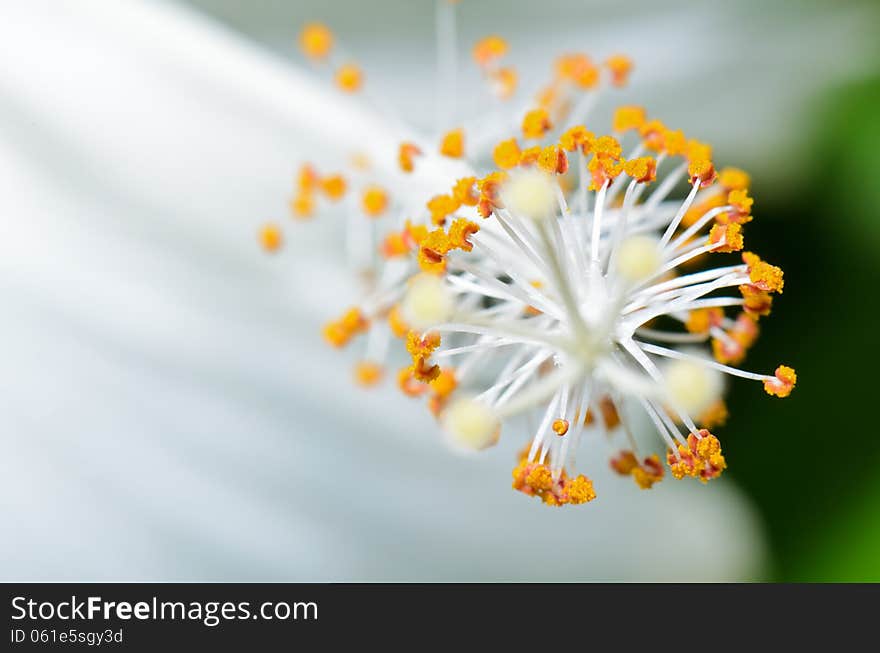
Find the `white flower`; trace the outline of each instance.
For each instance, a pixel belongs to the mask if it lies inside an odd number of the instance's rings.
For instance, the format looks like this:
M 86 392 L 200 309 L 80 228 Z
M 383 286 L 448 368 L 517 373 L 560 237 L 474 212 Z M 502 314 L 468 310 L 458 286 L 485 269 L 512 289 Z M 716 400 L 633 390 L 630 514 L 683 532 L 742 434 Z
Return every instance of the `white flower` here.
M 403 228 L 385 236 L 382 252 L 392 262 L 379 266 L 375 288 L 359 304 L 325 327 L 325 339 L 338 348 L 369 330 L 365 359 L 356 367 L 361 383 L 377 383 L 392 334 L 404 336 L 413 364 L 398 375 L 400 387 L 410 396 L 430 392 L 430 406 L 455 442 L 482 449 L 497 440 L 494 424 L 535 410 L 532 442 L 514 473 L 514 487 L 554 505 L 590 502 L 596 495 L 587 476 L 569 477 L 582 436 L 599 428 L 595 416 L 605 412 L 609 430 L 621 421 L 626 445 L 611 464 L 619 473 L 632 475 L 639 487 L 649 488 L 664 476 L 659 455 L 640 453 L 625 416 L 625 403 L 646 412 L 664 446 L 673 476 L 712 479 L 727 467 L 718 439 L 707 429 L 725 418 L 720 374 L 762 381 L 768 393 L 787 397 L 797 380 L 793 369 L 781 365 L 773 375 L 748 372 L 727 365 L 741 360 L 756 337 L 758 317 L 769 314 L 772 292 L 782 292 L 782 271 L 747 251 L 738 262 L 692 272 L 688 266 L 710 254 L 739 252 L 743 247 L 743 225 L 752 220 L 748 175 L 736 169 L 714 170 L 711 147 L 648 117 L 640 106 L 623 106 L 614 113 L 611 135 L 597 136 L 580 123 L 606 88 L 624 85 L 633 65 L 627 57 L 615 54 L 598 66 L 585 54 L 559 56 L 550 82 L 525 111 L 501 112 L 477 135 L 501 170 L 482 176 L 470 174 L 438 190 L 421 210 L 406 205 L 398 224 L 407 216 Z M 497 75 L 508 45 L 499 37 L 488 37 L 474 47 L 473 56 L 489 78 Z M 302 33 L 303 50 L 313 59 L 333 59 L 328 28 L 310 24 Z M 439 138 L 438 153 L 456 160 L 465 156 L 468 131 L 458 128 Z M 323 181 L 306 166 L 299 179 L 297 202 L 312 207 Z M 398 150 L 401 171 L 415 174 L 428 147 L 404 141 Z M 715 359 L 676 348 L 675 344 L 710 342 Z M 691 187 L 682 201 L 669 199 L 674 188 L 686 180 Z M 377 218 L 365 193 L 362 212 Z M 474 166 L 487 156 L 480 150 L 470 153 Z M 453 5 L 441 1 L 441 15 L 448 19 Z M 486 147 L 485 132 L 502 139 Z M 624 158 L 621 140 L 629 141 L 630 153 Z M 661 368 L 655 358 L 676 360 Z M 724 309 L 740 312 L 734 320 Z M 489 218 L 482 226 L 472 218 Z

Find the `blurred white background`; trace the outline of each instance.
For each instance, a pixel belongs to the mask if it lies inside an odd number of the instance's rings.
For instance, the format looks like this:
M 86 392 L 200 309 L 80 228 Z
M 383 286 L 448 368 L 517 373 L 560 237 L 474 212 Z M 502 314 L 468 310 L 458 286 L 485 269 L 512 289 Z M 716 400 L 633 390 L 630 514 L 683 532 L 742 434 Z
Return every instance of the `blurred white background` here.
M 278 257 L 266 258 L 255 245 L 255 228 L 266 219 L 284 220 L 293 172 L 303 158 L 332 156 L 337 149 L 302 117 L 327 110 L 300 92 L 307 77 L 294 45 L 298 28 L 308 19 L 325 20 L 363 63 L 370 83 L 417 125 L 430 122 L 433 88 L 432 2 L 384 0 L 367 3 L 101 0 L 3 0 L 0 27 L 0 225 L 0 389 L 0 514 L 6 534 L 0 546 L 2 580 L 707 580 L 760 578 L 767 565 L 760 526 L 747 502 L 728 479 L 708 487 L 667 482 L 648 494 L 609 476 L 602 451 L 578 457 L 595 481 L 600 500 L 579 509 L 549 510 L 509 489 L 509 471 L 522 438 L 513 437 L 486 456 L 464 459 L 445 450 L 426 411 L 387 387 L 369 394 L 351 386 L 349 358 L 323 346 L 319 325 L 353 296 L 331 219 L 286 227 L 286 248 Z M 797 182 L 796 165 L 777 165 L 796 152 L 807 106 L 818 93 L 862 74 L 861 62 L 877 54 L 864 4 L 840 3 L 666 3 L 514 2 L 463 0 L 462 48 L 490 31 L 508 36 L 526 85 L 544 75 L 557 51 L 629 52 L 639 64 L 632 86 L 615 100 L 645 103 L 653 113 L 716 145 L 723 158 L 784 184 Z M 475 73 L 462 79 L 465 92 L 479 83 Z

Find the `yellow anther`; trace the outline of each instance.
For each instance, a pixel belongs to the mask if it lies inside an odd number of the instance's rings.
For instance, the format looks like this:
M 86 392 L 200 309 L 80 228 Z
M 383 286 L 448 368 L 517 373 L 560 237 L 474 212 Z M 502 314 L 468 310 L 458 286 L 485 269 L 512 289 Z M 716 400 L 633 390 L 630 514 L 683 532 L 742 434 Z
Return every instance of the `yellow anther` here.
M 312 217 L 314 210 L 314 196 L 309 192 L 303 192 L 301 191 L 294 196 L 290 203 L 290 208 L 293 215 L 298 219 L 306 219 Z
M 665 146 L 665 134 L 668 130 L 662 121 L 654 119 L 642 123 L 639 128 L 639 133 L 645 146 L 649 149 L 658 152 L 663 151 Z
M 616 428 L 620 423 L 620 417 L 616 407 L 611 397 L 605 396 L 599 400 L 599 408 L 605 428 L 610 431 Z M 584 423 L 587 427 L 593 423 L 594 419 L 592 410 L 588 409 L 585 415 Z
M 719 173 L 719 184 L 728 191 L 743 190 L 747 190 L 750 185 L 750 176 L 744 171 L 740 169 L 731 167 L 723 168 Z
M 506 54 L 508 47 L 507 42 L 502 38 L 496 35 L 491 35 L 480 40 L 473 46 L 472 55 L 474 60 L 480 67 L 489 67 Z
M 398 154 L 398 161 L 401 169 L 405 172 L 410 173 L 414 170 L 415 163 L 414 159 L 417 156 L 423 155 L 421 149 L 413 143 L 409 142 L 400 143 Z
M 340 66 L 335 75 L 335 80 L 338 87 L 343 91 L 347 93 L 353 93 L 358 91 L 363 85 L 363 73 L 358 65 L 351 63 Z
M 512 168 L 518 165 L 520 160 L 521 151 L 515 137 L 501 142 L 493 149 L 493 160 L 498 167 L 504 170 Z
M 343 197 L 346 191 L 346 182 L 343 176 L 339 174 L 333 174 L 322 178 L 320 182 L 321 189 L 327 198 L 333 201 L 337 201 Z
M 680 444 L 677 448 L 677 455 L 670 450 L 667 454 L 667 460 L 674 478 L 680 479 L 686 476 L 697 478 L 704 482 L 719 476 L 726 467 L 726 462 L 721 452 L 721 445 L 717 438 L 704 428 L 695 433 L 688 434 L 687 444 Z
M 663 150 L 667 155 L 672 156 L 682 155 L 686 152 L 687 144 L 687 140 L 684 134 L 681 130 L 671 130 L 667 129 L 663 131 Z
M 540 108 L 529 111 L 525 116 L 522 123 L 522 130 L 523 134 L 526 139 L 541 139 L 552 126 L 547 110 Z
M 564 485 L 563 491 L 567 498 L 568 503 L 576 505 L 590 502 L 596 498 L 596 494 L 591 480 L 583 475 L 579 475 Z
M 383 373 L 383 368 L 376 363 L 368 361 L 360 361 L 355 367 L 354 373 L 356 382 L 363 386 L 374 386 L 381 380 Z
M 282 234 L 280 228 L 275 223 L 269 223 L 260 228 L 259 235 L 259 240 L 260 244 L 265 251 L 272 253 L 276 252 L 282 246 Z
M 314 59 L 322 59 L 326 58 L 333 46 L 333 34 L 327 27 L 319 23 L 310 23 L 305 26 L 300 34 L 299 41 L 301 49 L 307 57 Z
M 542 149 L 541 146 L 534 146 L 522 150 L 519 161 L 519 165 L 525 167 L 535 165 L 540 157 Z
M 640 183 L 648 183 L 653 182 L 656 178 L 656 160 L 652 157 L 641 157 L 627 161 L 624 165 L 624 172 L 635 180 Z
M 516 90 L 518 82 L 518 75 L 515 69 L 510 67 L 500 68 L 490 73 L 490 78 L 494 90 L 496 94 L 500 99 L 505 100 L 511 98 L 514 94 Z
M 434 350 L 441 344 L 441 339 L 438 333 L 432 333 L 422 336 L 411 330 L 407 335 L 406 342 L 406 347 L 413 360 L 412 371 L 414 378 L 425 383 L 432 381 L 440 375 L 440 369 L 438 365 L 431 365 L 429 359 Z
M 398 386 L 403 393 L 410 397 L 417 397 L 423 395 L 428 389 L 427 385 L 417 380 L 414 376 L 412 365 L 399 370 L 397 377 Z
M 361 311 L 357 308 L 352 308 L 347 311 L 337 320 L 329 322 L 324 326 L 323 333 L 326 340 L 333 346 L 338 348 L 344 346 L 356 335 L 362 333 L 368 329 L 369 325 L 368 321 Z
M 383 188 L 376 186 L 370 186 L 363 190 L 362 199 L 362 209 L 367 216 L 374 218 L 381 216 L 388 209 L 389 199 L 387 192 Z
M 615 55 L 606 60 L 605 64 L 611 73 L 612 79 L 612 84 L 616 86 L 621 86 L 625 85 L 631 72 L 633 67 L 633 63 L 631 59 L 624 55 Z
M 568 432 L 569 428 L 569 424 L 568 420 L 562 419 L 556 419 L 552 424 L 552 429 L 556 435 L 562 437 Z
M 695 139 L 689 139 L 686 144 L 684 153 L 686 158 L 689 162 L 693 162 L 703 160 L 712 160 L 712 147 Z
M 309 193 L 315 190 L 319 184 L 320 178 L 314 167 L 310 163 L 302 164 L 297 174 L 296 183 L 297 190 L 302 193 Z
M 717 224 L 712 227 L 709 234 L 708 244 L 720 244 L 711 251 L 719 253 L 727 253 L 739 251 L 743 248 L 744 242 L 741 225 L 737 223 L 730 223 L 725 225 Z
M 692 310 L 689 314 L 685 326 L 690 333 L 701 334 L 708 333 L 711 327 L 717 327 L 722 323 L 724 316 L 722 309 L 715 307 Z
M 568 159 L 563 148 L 554 145 L 550 145 L 541 149 L 537 162 L 538 167 L 548 174 L 565 174 L 568 170 Z
M 756 255 L 749 252 L 743 253 L 743 259 L 748 267 L 749 277 L 752 285 L 758 289 L 767 292 L 775 292 L 782 293 L 784 284 L 783 271 L 779 268 L 763 261 Z
M 464 251 L 471 251 L 474 245 L 468 240 L 471 236 L 479 231 L 480 227 L 475 223 L 463 218 L 459 218 L 454 221 L 449 229 L 448 237 L 450 249 L 460 249 Z
M 444 399 L 450 395 L 457 388 L 457 381 L 455 375 L 454 370 L 450 369 L 446 369 L 441 371 L 437 378 L 430 382 L 430 387 L 435 396 Z
M 441 227 L 427 234 L 420 244 L 419 249 L 418 262 L 422 270 L 426 272 L 437 273 L 441 273 L 446 270 L 445 257 L 450 248 L 450 244 L 448 236 Z
M 460 128 L 447 132 L 442 138 L 439 150 L 442 155 L 452 158 L 462 158 L 464 151 L 464 130 Z
M 610 460 L 610 466 L 614 471 L 623 476 L 629 475 L 638 465 L 638 461 L 634 453 L 628 450 L 624 450 Z
M 724 214 L 727 221 L 736 222 L 742 224 L 751 220 L 751 213 L 754 200 L 749 196 L 747 188 L 729 191 L 727 199 L 727 204 L 731 206 L 732 210 Z
M 589 153 L 592 149 L 595 138 L 594 134 L 581 125 L 571 127 L 560 136 L 560 146 L 567 151 L 572 152 L 578 149 L 585 154 Z
M 544 465 L 538 465 L 525 477 L 525 481 L 534 491 L 539 492 L 550 490 L 553 484 L 552 475 L 548 467 Z
M 453 197 L 460 205 L 469 206 L 476 206 L 479 201 L 479 196 L 475 191 L 477 181 L 476 177 L 466 177 L 456 181 L 452 190 Z
M 622 133 L 632 129 L 637 130 L 641 128 L 645 123 L 647 119 L 645 109 L 639 106 L 622 106 L 617 108 L 613 116 L 612 127 L 615 132 Z
M 759 334 L 759 328 L 757 322 L 757 317 L 752 316 L 745 311 L 738 316 L 730 330 L 729 335 L 744 347 L 749 348 L 754 344 Z
M 724 365 L 736 365 L 742 362 L 746 353 L 746 348 L 741 345 L 737 340 L 729 337 L 722 338 L 714 338 L 711 342 L 712 352 L 715 360 Z
M 451 195 L 444 194 L 432 197 L 426 204 L 431 216 L 432 223 L 436 225 L 441 225 L 445 224 L 447 217 L 459 209 L 460 205 L 459 201 Z
M 632 469 L 631 475 L 635 483 L 642 489 L 651 489 L 654 484 L 662 480 L 664 471 L 658 455 L 654 454 L 644 459 L 642 463 Z
M 590 161 L 588 165 L 588 170 L 591 174 L 591 181 L 589 189 L 597 191 L 601 189 L 603 185 L 607 184 L 623 171 L 624 164 L 613 157 L 596 153 Z
M 557 74 L 560 78 L 570 82 L 582 89 L 588 89 L 596 86 L 599 80 L 599 70 L 585 54 L 570 54 L 562 56 L 557 59 L 556 68 Z
M 622 148 L 620 142 L 612 136 L 605 135 L 600 137 L 594 141 L 592 149 L 594 155 L 608 157 L 616 160 L 620 158 L 622 152 Z
M 502 206 L 500 198 L 500 191 L 501 185 L 507 180 L 507 174 L 503 172 L 491 173 L 477 182 L 480 194 L 480 198 L 477 207 L 478 212 L 483 218 L 487 218 L 492 215 L 493 210 Z
M 555 107 L 560 98 L 560 89 L 558 83 L 554 83 L 542 89 L 535 97 L 535 101 L 538 106 L 549 110 Z
M 797 380 L 796 372 L 793 368 L 781 365 L 776 368 L 774 378 L 764 381 L 764 389 L 768 394 L 779 397 L 785 397 L 789 396 L 795 385 Z
M 396 337 L 401 338 L 405 337 L 410 330 L 410 328 L 402 317 L 399 305 L 395 304 L 388 313 L 388 320 L 389 328 Z
M 692 184 L 699 183 L 701 187 L 705 187 L 709 186 L 714 182 L 716 175 L 714 167 L 711 161 L 707 159 L 695 159 L 690 162 L 688 166 L 688 175 Z
M 769 315 L 771 311 L 773 298 L 768 292 L 759 289 L 751 285 L 741 285 L 739 289 L 744 299 L 743 309 L 749 315 L 756 318 Z

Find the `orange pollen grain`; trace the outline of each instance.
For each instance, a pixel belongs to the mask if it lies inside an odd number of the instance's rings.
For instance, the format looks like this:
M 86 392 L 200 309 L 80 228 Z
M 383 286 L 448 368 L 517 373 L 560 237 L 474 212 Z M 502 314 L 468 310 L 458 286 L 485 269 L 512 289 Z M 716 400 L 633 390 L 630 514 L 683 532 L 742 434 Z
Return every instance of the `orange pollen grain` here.
M 569 428 L 569 424 L 568 420 L 562 419 L 555 419 L 552 425 L 553 430 L 557 436 L 564 436 L 568 432 Z
M 460 128 L 447 132 L 443 137 L 439 148 L 440 154 L 447 157 L 454 158 L 461 158 L 464 153 L 464 130 Z
M 326 58 L 333 46 L 333 34 L 325 25 L 318 23 L 311 23 L 306 25 L 300 33 L 299 42 L 301 49 L 307 57 L 318 60 Z

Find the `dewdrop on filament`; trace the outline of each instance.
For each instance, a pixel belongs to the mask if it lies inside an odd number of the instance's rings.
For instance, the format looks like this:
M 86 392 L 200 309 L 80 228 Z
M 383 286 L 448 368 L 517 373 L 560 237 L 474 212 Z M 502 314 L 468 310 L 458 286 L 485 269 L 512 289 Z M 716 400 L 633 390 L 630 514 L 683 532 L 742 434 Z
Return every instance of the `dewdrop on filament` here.
M 396 161 L 398 179 L 386 187 L 362 168 L 346 177 L 346 199 L 328 195 L 326 173 L 314 166 L 299 177 L 297 206 L 312 214 L 328 203 L 362 196 L 346 205 L 351 234 L 374 249 L 373 285 L 359 302 L 325 326 L 324 337 L 337 348 L 362 338 L 367 341 L 358 369 L 361 382 L 376 382 L 394 349 L 407 351 L 409 363 L 392 376 L 406 396 L 424 399 L 452 447 L 477 451 L 496 444 L 506 426 L 529 424 L 529 441 L 513 471 L 513 488 L 552 506 L 589 503 L 600 493 L 586 473 L 577 473 L 576 455 L 581 446 L 606 449 L 611 468 L 645 490 L 669 476 L 709 482 L 728 467 L 719 439 L 711 432 L 729 417 L 722 397 L 729 378 L 757 381 L 770 396 L 788 397 L 798 380 L 794 370 L 782 364 L 769 374 L 739 368 L 784 285 L 782 270 L 745 248 L 745 234 L 754 206 L 748 174 L 733 168 L 717 169 L 710 146 L 650 116 L 642 106 L 620 106 L 608 127 L 588 121 L 592 109 L 609 90 L 625 84 L 634 64 L 621 54 L 594 59 L 576 52 L 558 56 L 549 82 L 521 103 L 507 44 L 499 35 L 485 38 L 471 49 L 474 62 L 494 95 L 484 119 L 471 123 L 457 119 L 454 103 L 458 52 L 454 2 L 437 3 L 438 128 L 430 135 L 406 134 L 380 154 Z M 335 58 L 336 38 L 319 30 L 302 36 L 303 50 L 319 67 L 344 65 Z M 642 413 L 656 435 L 653 447 L 634 438 L 635 414 Z M 370 74 L 364 74 L 355 95 L 368 95 Z M 431 192 L 423 197 L 412 190 L 427 179 Z

